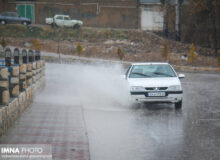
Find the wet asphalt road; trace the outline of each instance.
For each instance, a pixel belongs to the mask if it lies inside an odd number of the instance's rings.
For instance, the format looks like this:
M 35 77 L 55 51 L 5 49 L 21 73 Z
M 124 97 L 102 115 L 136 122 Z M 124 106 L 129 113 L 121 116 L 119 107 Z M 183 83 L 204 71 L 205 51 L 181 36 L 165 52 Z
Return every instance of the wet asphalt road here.
M 183 107 L 181 111 L 175 111 L 173 104 L 150 104 L 137 108 L 133 108 L 128 105 L 121 105 L 105 103 L 102 107 L 94 103 L 94 106 L 82 103 L 84 111 L 89 139 L 91 160 L 96 160 L 178 160 L 186 160 L 190 159 L 197 160 L 220 160 L 220 74 L 212 74 L 186 73 L 186 78 L 182 80 L 184 91 L 184 96 Z
M 77 64 L 73 65 L 57 64 L 46 64 L 47 89 L 35 97 L 34 103 L 22 116 L 14 127 L 4 136 L 0 142 L 8 143 L 13 140 L 19 143 L 32 142 L 41 142 L 54 143 L 57 150 L 57 159 L 73 159 L 69 157 L 80 157 L 87 160 L 89 155 L 91 160 L 220 160 L 220 74 L 212 74 L 186 73 L 186 78 L 182 80 L 184 92 L 183 109 L 177 112 L 172 104 L 149 104 L 138 107 L 132 107 L 128 99 L 129 97 L 126 82 L 121 79 L 119 75 L 124 73 L 124 68 L 120 65 L 89 65 Z M 18 122 L 27 117 L 31 118 L 30 112 L 33 116 L 33 125 L 31 130 L 24 130 L 19 127 L 24 124 Z M 45 124 L 39 122 L 35 124 L 34 119 L 48 115 L 49 119 L 44 118 Z M 16 138 L 16 134 L 30 131 L 28 137 Z M 76 148 L 80 141 L 79 152 L 69 154 L 69 148 Z M 40 125 L 44 125 L 48 128 L 32 130 L 34 127 Z M 65 126 L 63 130 L 55 129 L 61 124 Z M 80 129 L 76 130 L 77 126 L 81 126 Z M 84 119 L 82 124 L 81 116 Z M 38 105 L 41 103 L 46 105 Z M 86 139 L 85 135 L 89 136 Z M 38 133 L 37 137 L 35 132 Z M 87 151 L 88 146 L 89 154 Z
M 220 74 L 210 74 L 186 73 L 186 78 L 182 80 L 184 92 L 183 109 L 177 112 L 172 104 L 150 104 L 137 108 L 132 107 L 128 101 L 127 92 L 124 82 L 118 76 L 124 72 L 124 68 L 119 65 L 82 65 L 82 64 L 70 66 L 71 65 L 64 65 L 48 64 L 47 66 L 49 75 L 51 69 L 56 70 L 59 76 L 52 78 L 59 79 L 60 83 L 64 83 L 63 90 L 65 96 L 71 95 L 70 99 L 74 99 L 74 103 L 78 103 L 82 106 L 85 119 L 86 129 L 88 133 L 90 156 L 91 160 L 184 160 L 220 160 Z
M 47 64 L 47 73 L 50 74 L 50 70 L 56 70 L 58 76 L 52 77 L 49 75 L 51 79 L 59 80 L 60 83 L 65 85 L 57 85 L 58 89 L 62 88 L 65 97 L 72 96 L 68 98 L 81 105 L 84 113 L 86 129 L 88 133 L 90 156 L 91 160 L 193 160 L 220 160 L 220 74 L 214 74 L 186 73 L 186 78 L 182 80 L 184 92 L 183 109 L 177 112 L 172 104 L 150 104 L 136 108 L 132 107 L 127 99 L 127 92 L 125 84 L 118 76 L 124 72 L 124 67 L 117 65 L 82 65 L 82 64 L 70 66 L 71 65 L 65 65 Z M 60 100 L 62 104 L 62 96 Z

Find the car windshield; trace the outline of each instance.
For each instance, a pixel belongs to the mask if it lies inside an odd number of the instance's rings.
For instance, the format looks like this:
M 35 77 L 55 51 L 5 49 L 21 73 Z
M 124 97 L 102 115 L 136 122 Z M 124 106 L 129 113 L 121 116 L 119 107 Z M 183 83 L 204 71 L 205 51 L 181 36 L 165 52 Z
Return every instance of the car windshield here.
M 130 78 L 147 78 L 164 77 L 176 77 L 176 75 L 174 71 L 173 70 L 170 65 L 162 64 L 153 64 L 151 65 L 134 65 L 131 70 L 129 77 Z

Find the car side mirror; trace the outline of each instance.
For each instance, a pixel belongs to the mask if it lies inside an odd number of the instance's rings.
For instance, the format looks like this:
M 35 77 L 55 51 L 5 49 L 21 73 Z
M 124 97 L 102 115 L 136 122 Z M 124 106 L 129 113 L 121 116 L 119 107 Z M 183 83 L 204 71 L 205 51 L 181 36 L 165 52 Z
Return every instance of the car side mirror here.
M 180 79 L 185 78 L 185 75 L 183 74 L 179 74 L 178 76 Z

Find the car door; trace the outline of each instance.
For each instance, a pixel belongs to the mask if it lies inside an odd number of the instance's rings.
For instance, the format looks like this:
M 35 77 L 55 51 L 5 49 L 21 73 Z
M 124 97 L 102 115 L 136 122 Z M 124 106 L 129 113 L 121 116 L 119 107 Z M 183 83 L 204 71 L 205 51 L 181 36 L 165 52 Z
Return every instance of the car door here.
M 64 26 L 67 27 L 71 27 L 72 26 L 72 22 L 70 21 L 72 21 L 69 16 L 65 16 L 64 19 Z
M 55 20 L 56 25 L 62 27 L 64 24 L 64 19 L 63 18 L 65 17 L 61 16 L 57 16 L 56 15 Z
M 5 19 L 7 22 L 8 23 L 12 23 L 12 19 L 11 14 L 12 13 L 8 12 L 4 14 L 5 18 Z
M 17 13 L 11 13 L 11 23 L 20 23 L 20 19 Z
M 1 20 L 6 20 L 6 13 L 5 12 L 1 14 Z

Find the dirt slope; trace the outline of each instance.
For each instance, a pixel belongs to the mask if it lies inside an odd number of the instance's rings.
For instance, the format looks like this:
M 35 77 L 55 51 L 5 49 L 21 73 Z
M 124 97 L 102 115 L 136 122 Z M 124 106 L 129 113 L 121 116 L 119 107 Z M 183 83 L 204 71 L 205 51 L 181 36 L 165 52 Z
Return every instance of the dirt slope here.
M 95 57 L 109 59 L 118 59 L 117 52 L 117 48 L 120 47 L 124 51 L 125 55 L 125 60 L 134 61 L 164 61 L 164 58 L 161 57 L 161 52 L 164 46 L 163 45 L 164 39 L 152 33 L 144 31 L 136 30 L 125 30 L 88 28 L 82 28 L 81 30 L 65 29 L 52 29 L 46 26 L 33 26 L 25 28 L 19 25 L 11 25 L 8 27 L 4 26 L 0 26 L 0 36 L 6 36 L 9 44 L 15 46 L 24 47 L 24 43 L 31 43 L 34 38 L 40 39 L 43 46 L 43 51 L 54 52 L 58 52 L 58 40 L 60 40 L 60 52 L 64 54 L 69 54 L 76 55 L 75 47 L 79 41 L 84 49 L 82 56 L 91 57 Z M 169 40 L 167 40 L 170 54 L 170 62 L 174 64 L 187 65 L 186 60 L 181 56 L 187 55 L 190 49 L 190 44 L 185 44 Z M 198 59 L 194 65 L 199 66 L 218 66 L 217 59 L 211 56 L 213 52 L 211 49 L 203 48 L 196 46 L 196 51 L 199 55 Z M 12 29 L 18 30 L 15 32 L 11 32 Z

